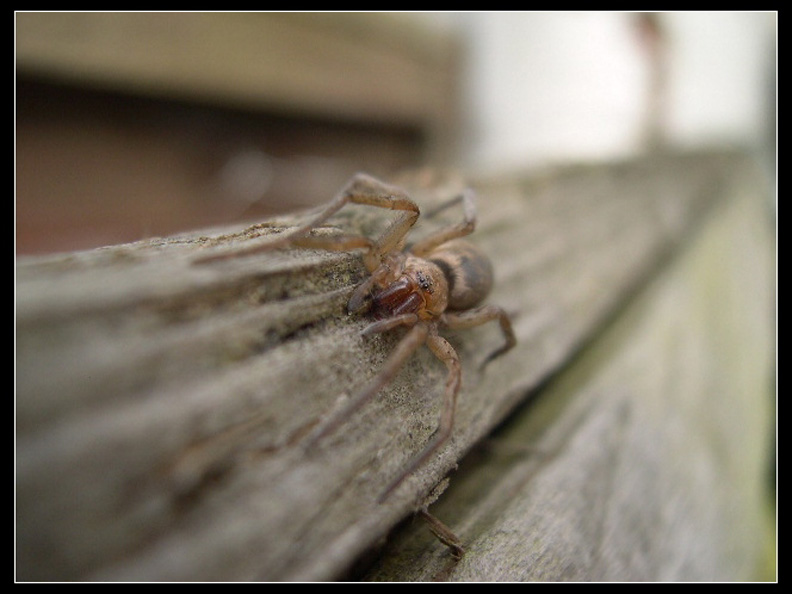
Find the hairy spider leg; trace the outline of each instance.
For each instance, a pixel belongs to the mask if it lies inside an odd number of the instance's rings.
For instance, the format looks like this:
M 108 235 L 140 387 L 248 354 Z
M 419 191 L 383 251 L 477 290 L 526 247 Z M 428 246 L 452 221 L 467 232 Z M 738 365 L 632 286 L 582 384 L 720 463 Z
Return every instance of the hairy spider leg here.
M 387 184 L 365 174 L 360 173 L 356 175 L 322 212 L 313 219 L 276 240 L 281 245 L 291 244 L 335 251 L 345 251 L 352 248 L 365 247 L 369 249 L 364 256 L 364 263 L 370 274 L 379 267 L 385 254 L 402 249 L 406 236 L 421 214 L 418 205 L 399 187 Z M 348 203 L 367 205 L 392 210 L 402 211 L 376 241 L 363 236 L 349 235 L 325 238 L 308 236 L 310 230 L 320 225 Z
M 472 189 L 466 189 L 463 193 L 448 201 L 432 211 L 429 216 L 434 216 L 439 212 L 461 201 L 463 205 L 464 218 L 460 223 L 439 229 L 413 245 L 410 250 L 415 256 L 423 257 L 431 252 L 441 245 L 455 239 L 470 235 L 475 230 L 477 215 Z
M 509 316 L 503 308 L 493 305 L 486 305 L 462 312 L 444 313 L 440 319 L 441 323 L 451 329 L 468 329 L 498 319 L 501 331 L 505 339 L 505 343 L 486 357 L 479 367 L 480 372 L 493 360 L 502 355 L 516 345 L 516 339 Z
M 448 372 L 441 416 L 438 428 L 430 441 L 422 451 L 415 457 L 398 477 L 390 483 L 378 500 L 383 501 L 409 476 L 425 463 L 448 438 L 453 428 L 457 397 L 461 384 L 461 369 L 459 357 L 455 350 L 447 340 L 437 334 L 435 325 L 426 340 L 427 345 L 437 358 L 446 364 Z M 446 313 L 441 316 L 441 323 L 452 329 L 464 329 L 474 327 L 498 319 L 506 343 L 488 355 L 480 367 L 481 371 L 490 362 L 515 346 L 516 340 L 509 317 L 503 309 L 497 306 L 487 305 L 469 311 L 458 313 Z
M 408 477 L 424 464 L 450 436 L 454 423 L 457 396 L 461 386 L 461 366 L 459 357 L 455 350 L 449 342 L 437 334 L 436 324 L 426 339 L 426 344 L 435 355 L 439 359 L 446 365 L 448 371 L 439 424 L 435 432 L 429 442 L 420 453 L 413 458 L 399 476 L 391 482 L 380 496 L 378 501 L 383 502 Z
M 333 414 L 329 421 L 319 426 L 317 431 L 308 438 L 306 448 L 312 448 L 320 440 L 333 432 L 355 412 L 364 405 L 394 378 L 405 362 L 417 349 L 425 343 L 429 332 L 428 326 L 422 322 L 414 325 L 398 344 L 394 350 L 389 356 L 379 373 L 372 379 L 366 387 L 348 401 L 341 410 Z
M 290 245 L 297 245 L 333 251 L 342 251 L 363 247 L 370 248 L 364 258 L 367 269 L 371 272 L 378 267 L 383 254 L 391 251 L 402 242 L 407 233 L 418 218 L 420 213 L 418 205 L 400 188 L 383 182 L 363 173 L 357 173 L 347 184 L 319 213 L 307 222 L 264 243 L 239 250 L 200 257 L 195 261 L 202 263 L 250 255 Z M 367 205 L 393 210 L 404 211 L 398 219 L 375 241 L 362 236 L 348 235 L 337 237 L 309 237 L 308 232 L 321 225 L 348 203 Z

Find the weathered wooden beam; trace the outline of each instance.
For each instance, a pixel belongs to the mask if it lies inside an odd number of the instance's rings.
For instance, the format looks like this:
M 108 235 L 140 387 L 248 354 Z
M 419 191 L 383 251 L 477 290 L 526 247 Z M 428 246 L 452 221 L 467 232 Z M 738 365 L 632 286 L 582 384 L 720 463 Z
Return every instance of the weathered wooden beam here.
M 274 225 L 294 223 L 294 217 L 250 227 L 190 234 L 91 251 L 17 261 L 17 570 L 19 579 L 325 580 L 340 577 L 357 558 L 423 502 L 424 497 L 466 453 L 577 352 L 688 235 L 711 205 L 717 203 L 747 161 L 737 155 L 701 154 L 652 158 L 618 165 L 575 168 L 542 175 L 480 182 L 478 244 L 493 257 L 498 284 L 490 300 L 513 312 L 519 345 L 480 376 L 476 365 L 500 338 L 497 328 L 484 327 L 450 336 L 464 363 L 455 434 L 438 455 L 381 505 L 376 500 L 383 486 L 426 441 L 436 426 L 444 370 L 428 352 L 419 352 L 390 387 L 310 452 L 304 449 L 305 436 L 324 415 L 373 376 L 399 336 L 359 337 L 366 320 L 347 317 L 345 301 L 364 273 L 358 256 L 293 249 L 196 266 L 198 256 L 253 244 Z M 389 215 L 353 207 L 338 225 L 371 233 Z M 439 198 L 416 194 L 426 204 Z
M 396 533 L 376 564 L 362 577 L 369 580 L 412 581 L 762 581 L 775 579 L 767 556 L 773 554 L 771 475 L 773 404 L 773 241 L 764 184 L 743 168 L 722 191 L 724 200 L 695 235 L 581 352 L 502 428 L 463 462 L 433 513 L 452 526 L 467 553 L 458 561 L 439 547 L 425 528 L 415 521 Z
M 21 12 L 16 14 L 16 65 L 21 72 L 46 78 L 139 94 L 281 112 L 422 127 L 447 118 L 451 85 L 455 76 L 453 35 L 424 27 L 420 22 L 385 14 L 343 14 L 271 13 L 242 14 L 234 13 Z

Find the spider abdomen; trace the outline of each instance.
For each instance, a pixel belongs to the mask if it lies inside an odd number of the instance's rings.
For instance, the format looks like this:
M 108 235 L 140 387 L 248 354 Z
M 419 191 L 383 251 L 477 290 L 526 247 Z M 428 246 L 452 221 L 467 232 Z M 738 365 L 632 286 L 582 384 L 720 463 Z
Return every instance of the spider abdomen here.
M 493 272 L 490 260 L 477 248 L 471 243 L 461 240 L 455 240 L 442 245 L 436 251 L 431 253 L 429 259 L 442 270 L 448 284 L 448 308 L 457 311 L 469 309 L 481 303 L 490 293 L 493 283 Z

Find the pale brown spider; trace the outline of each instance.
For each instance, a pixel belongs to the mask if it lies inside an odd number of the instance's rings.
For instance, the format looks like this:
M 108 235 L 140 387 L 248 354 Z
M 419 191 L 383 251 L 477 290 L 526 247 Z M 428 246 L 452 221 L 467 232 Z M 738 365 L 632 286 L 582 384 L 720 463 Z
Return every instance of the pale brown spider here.
M 497 319 L 506 342 L 486 358 L 482 367 L 517 344 L 509 318 L 501 307 L 480 304 L 492 289 L 493 277 L 491 263 L 475 246 L 460 239 L 475 230 L 476 214 L 471 190 L 466 191 L 442 207 L 462 202 L 465 217 L 461 223 L 439 229 L 405 250 L 407 234 L 419 218 L 419 208 L 403 189 L 382 182 L 366 174 L 356 174 L 323 210 L 310 221 L 265 244 L 240 252 L 204 257 L 201 261 L 227 258 L 291 245 L 337 251 L 364 248 L 363 262 L 370 275 L 354 291 L 348 303 L 348 313 L 360 313 L 369 309 L 376 319 L 362 331 L 365 336 L 403 326 L 409 329 L 375 378 L 326 423 L 320 426 L 308 439 L 309 447 L 333 431 L 391 381 L 411 354 L 424 344 L 446 365 L 448 372 L 439 424 L 428 444 L 387 487 L 379 500 L 384 499 L 424 463 L 448 439 L 453 427 L 457 396 L 461 385 L 461 368 L 458 354 L 449 342 L 438 334 L 440 326 L 455 329 L 469 328 Z M 319 236 L 308 234 L 348 203 L 362 204 L 400 211 L 399 215 L 377 240 L 359 235 Z

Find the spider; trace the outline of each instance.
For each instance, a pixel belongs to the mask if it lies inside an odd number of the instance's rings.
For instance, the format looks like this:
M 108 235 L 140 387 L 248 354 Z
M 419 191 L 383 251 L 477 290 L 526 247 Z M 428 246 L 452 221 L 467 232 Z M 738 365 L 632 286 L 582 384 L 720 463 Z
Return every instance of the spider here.
M 453 428 L 457 396 L 461 386 L 461 364 L 457 352 L 439 332 L 440 328 L 463 329 L 498 320 L 506 342 L 486 357 L 481 368 L 513 347 L 516 341 L 509 317 L 501 307 L 481 304 L 493 286 L 492 264 L 475 246 L 461 239 L 475 231 L 476 215 L 472 191 L 467 190 L 437 210 L 462 202 L 464 217 L 461 223 L 438 229 L 405 250 L 407 235 L 420 216 L 419 207 L 404 190 L 359 172 L 341 190 L 313 219 L 265 244 L 230 254 L 211 255 L 200 259 L 204 262 L 288 246 L 309 247 L 333 251 L 364 249 L 363 262 L 369 275 L 353 292 L 347 306 L 349 314 L 372 313 L 375 319 L 361 333 L 365 336 L 388 331 L 402 326 L 409 329 L 375 377 L 326 422 L 307 438 L 309 448 L 336 429 L 391 381 L 409 357 L 424 343 L 447 368 L 447 377 L 438 427 L 426 445 L 388 486 L 380 497 L 382 502 L 408 477 L 423 465 L 449 437 Z M 399 211 L 399 215 L 376 240 L 361 235 L 315 236 L 308 234 L 348 203 L 367 205 Z

